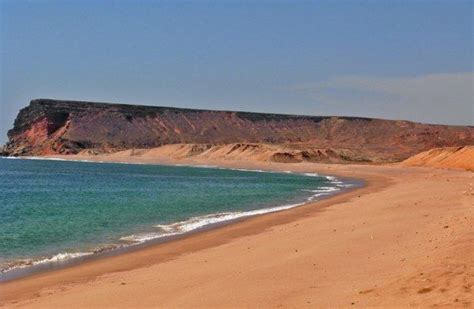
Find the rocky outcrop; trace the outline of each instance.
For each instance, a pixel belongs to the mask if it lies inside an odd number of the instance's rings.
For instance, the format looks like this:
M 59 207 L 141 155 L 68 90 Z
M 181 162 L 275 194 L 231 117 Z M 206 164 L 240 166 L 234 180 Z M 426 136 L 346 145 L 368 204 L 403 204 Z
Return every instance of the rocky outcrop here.
M 474 127 L 463 126 L 430 125 L 411 122 L 351 117 L 328 117 L 203 110 L 145 106 L 37 99 L 33 101 L 17 115 L 13 128 L 8 133 L 9 140 L 4 151 L 10 155 L 76 154 L 85 151 L 93 154 L 115 152 L 130 149 L 149 149 L 171 144 L 195 144 L 204 145 L 245 144 L 260 143 L 268 145 L 281 145 L 293 150 L 272 154 L 275 161 L 335 161 L 345 158 L 349 161 L 374 162 L 399 161 L 422 151 L 436 147 L 474 145 Z M 203 149 L 194 149 L 197 153 Z

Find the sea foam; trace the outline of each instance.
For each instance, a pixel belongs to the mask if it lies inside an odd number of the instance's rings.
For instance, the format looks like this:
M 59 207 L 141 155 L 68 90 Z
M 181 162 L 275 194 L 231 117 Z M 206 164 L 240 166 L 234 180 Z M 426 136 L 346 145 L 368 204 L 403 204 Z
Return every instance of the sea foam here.
M 349 187 L 353 184 L 347 184 L 332 176 L 324 176 L 335 186 L 322 186 L 312 190 L 301 190 L 304 191 L 313 193 L 306 201 L 299 203 L 259 209 L 239 212 L 226 212 L 206 215 L 193 217 L 187 220 L 168 224 L 160 224 L 154 226 L 159 230 L 151 232 L 136 234 L 123 237 L 119 240 L 130 243 L 141 243 L 155 239 L 156 239 L 179 235 L 203 228 L 212 225 L 226 222 L 242 218 L 269 213 L 290 209 L 313 201 L 317 198 L 329 195 L 341 190 L 342 187 Z M 311 177 L 321 176 L 316 173 L 304 173 L 304 175 Z M 244 170 L 247 171 L 256 171 L 254 170 Z
M 154 225 L 160 231 L 131 235 L 120 238 L 120 240 L 127 242 L 135 242 L 140 243 L 154 239 L 155 239 L 178 235 L 193 231 L 207 226 L 230 221 L 242 218 L 290 209 L 301 205 L 305 203 L 296 203 L 298 204 L 293 204 L 247 211 L 237 212 L 231 212 L 219 213 L 201 216 L 193 217 L 188 220 L 167 224 Z

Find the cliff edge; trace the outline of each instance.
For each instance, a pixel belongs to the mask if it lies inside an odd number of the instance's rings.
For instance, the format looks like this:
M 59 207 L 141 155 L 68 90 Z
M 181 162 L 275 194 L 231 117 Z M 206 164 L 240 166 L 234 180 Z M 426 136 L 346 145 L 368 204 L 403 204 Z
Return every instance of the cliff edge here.
M 260 143 L 272 145 L 283 145 L 292 149 L 314 152 L 318 149 L 339 154 L 341 161 L 383 162 L 400 161 L 420 152 L 436 147 L 474 145 L 474 127 L 423 124 L 414 122 L 352 117 L 306 116 L 226 111 L 219 111 L 163 107 L 37 99 L 19 112 L 13 127 L 8 133 L 9 140 L 3 150 L 7 155 L 20 156 L 63 154 L 75 154 L 86 151 L 94 153 L 108 153 L 138 148 L 147 149 L 173 144 L 203 144 L 222 145 L 236 143 Z

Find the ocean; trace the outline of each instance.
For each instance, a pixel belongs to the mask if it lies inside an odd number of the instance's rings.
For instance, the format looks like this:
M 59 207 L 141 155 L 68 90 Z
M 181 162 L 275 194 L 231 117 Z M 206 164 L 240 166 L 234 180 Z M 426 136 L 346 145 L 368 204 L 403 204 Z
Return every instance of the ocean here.
M 0 158 L 0 267 L 2 276 L 15 269 L 44 264 L 52 264 L 96 253 L 139 244 L 152 240 L 174 236 L 244 217 L 292 208 L 302 204 L 337 192 L 353 184 L 333 177 L 314 174 L 306 174 L 199 167 L 80 162 L 66 161 Z

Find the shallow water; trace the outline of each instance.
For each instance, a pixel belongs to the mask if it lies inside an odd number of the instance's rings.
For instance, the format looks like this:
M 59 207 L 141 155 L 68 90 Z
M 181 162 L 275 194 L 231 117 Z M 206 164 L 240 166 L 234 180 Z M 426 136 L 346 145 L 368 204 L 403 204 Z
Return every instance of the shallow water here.
M 0 158 L 0 267 L 5 271 L 13 268 L 48 262 L 53 262 L 90 254 L 108 249 L 180 234 L 206 226 L 242 217 L 290 208 L 305 202 L 340 190 L 347 184 L 332 177 L 325 177 L 314 174 L 282 173 L 178 166 L 141 165 L 40 160 L 25 160 Z

